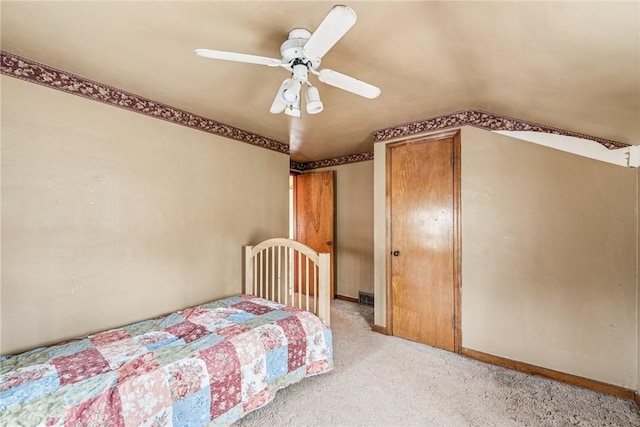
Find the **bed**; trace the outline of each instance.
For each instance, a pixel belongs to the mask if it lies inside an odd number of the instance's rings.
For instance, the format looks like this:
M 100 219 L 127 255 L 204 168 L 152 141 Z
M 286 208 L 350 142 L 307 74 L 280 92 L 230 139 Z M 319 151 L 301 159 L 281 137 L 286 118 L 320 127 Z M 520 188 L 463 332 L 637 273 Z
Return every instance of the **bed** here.
M 248 413 L 267 404 L 280 389 L 308 377 L 328 372 L 333 368 L 332 332 L 329 328 L 329 285 L 328 255 L 316 253 L 300 243 L 286 239 L 272 239 L 245 249 L 244 276 L 244 293 L 48 347 L 0 358 L 0 425 L 122 426 L 153 425 L 197 426 L 204 425 L 230 425 Z

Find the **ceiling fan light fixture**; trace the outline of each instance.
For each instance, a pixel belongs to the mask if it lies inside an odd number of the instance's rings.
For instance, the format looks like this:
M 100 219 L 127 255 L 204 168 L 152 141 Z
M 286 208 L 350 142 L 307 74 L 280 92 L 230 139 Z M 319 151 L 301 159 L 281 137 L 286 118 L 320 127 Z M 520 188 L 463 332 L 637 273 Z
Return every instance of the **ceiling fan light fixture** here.
M 311 114 L 315 114 L 319 113 L 323 111 L 323 104 L 320 98 L 319 92 L 317 88 L 310 85 L 305 91 L 306 101 L 307 101 L 306 106 L 307 113 Z
M 290 78 L 285 81 L 281 90 L 281 96 L 284 101 L 288 104 L 294 104 L 299 101 L 300 94 L 301 84 L 298 80 Z

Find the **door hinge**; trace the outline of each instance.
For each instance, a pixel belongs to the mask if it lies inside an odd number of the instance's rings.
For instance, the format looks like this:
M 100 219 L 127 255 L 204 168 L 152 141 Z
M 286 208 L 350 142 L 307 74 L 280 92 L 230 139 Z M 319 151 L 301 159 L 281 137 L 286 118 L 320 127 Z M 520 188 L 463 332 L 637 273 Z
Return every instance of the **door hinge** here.
M 456 321 L 455 315 L 455 313 L 452 317 L 452 328 L 455 329 L 456 325 L 455 319 Z
M 454 167 L 455 165 L 455 152 L 452 151 L 451 154 L 451 166 Z

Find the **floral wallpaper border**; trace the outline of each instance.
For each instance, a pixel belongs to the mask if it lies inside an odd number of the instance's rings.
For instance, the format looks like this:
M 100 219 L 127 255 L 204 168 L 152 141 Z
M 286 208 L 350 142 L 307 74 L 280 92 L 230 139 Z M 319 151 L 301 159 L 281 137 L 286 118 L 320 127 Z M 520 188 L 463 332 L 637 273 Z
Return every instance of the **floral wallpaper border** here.
M 155 101 L 100 83 L 0 50 L 0 70 L 2 74 L 103 103 L 224 137 L 289 155 L 289 146 L 284 143 Z M 400 137 L 454 127 L 469 125 L 488 130 L 506 130 L 533 131 L 578 137 L 595 141 L 610 149 L 627 147 L 627 144 L 533 123 L 477 110 L 465 110 L 379 130 L 374 132 L 373 142 L 381 142 Z M 373 160 L 373 152 L 366 152 L 309 162 L 297 162 L 290 159 L 290 169 L 300 171 L 336 166 L 364 161 Z
M 411 135 L 467 125 L 491 131 L 531 131 L 576 137 L 594 141 L 599 143 L 609 149 L 628 148 L 628 144 L 596 137 L 543 125 L 477 110 L 464 110 L 423 120 L 374 131 L 374 143 Z
M 289 154 L 289 146 L 284 143 L 222 123 L 158 102 L 100 83 L 89 80 L 84 78 L 4 51 L 0 51 L 0 70 L 2 74 L 107 104 L 209 133 L 225 137 L 286 154 Z
M 305 171 L 327 167 L 331 167 L 336 166 L 354 163 L 371 160 L 375 157 L 373 152 L 364 152 L 366 153 L 361 153 L 342 156 L 334 158 L 302 163 L 291 161 L 291 169 L 298 171 Z
M 300 172 L 305 170 L 305 163 L 297 162 L 293 160 L 290 160 L 290 170 L 296 171 L 300 171 Z

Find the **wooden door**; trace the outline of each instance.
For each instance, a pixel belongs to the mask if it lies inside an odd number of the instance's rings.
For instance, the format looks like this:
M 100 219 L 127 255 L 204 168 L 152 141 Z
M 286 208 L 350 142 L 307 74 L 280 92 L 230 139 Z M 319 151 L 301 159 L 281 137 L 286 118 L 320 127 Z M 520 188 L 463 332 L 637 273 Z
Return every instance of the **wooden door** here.
M 457 137 L 452 136 L 434 140 L 421 140 L 390 145 L 387 150 L 389 219 L 389 245 L 391 334 L 452 351 L 456 348 L 456 295 L 455 290 L 457 278 L 455 234 L 456 226 L 456 192 L 454 139 L 459 144 Z
M 335 215 L 334 171 L 307 173 L 296 176 L 294 188 L 295 210 L 295 239 L 319 252 L 330 254 L 331 280 L 331 297 L 335 297 L 335 233 L 334 229 Z

